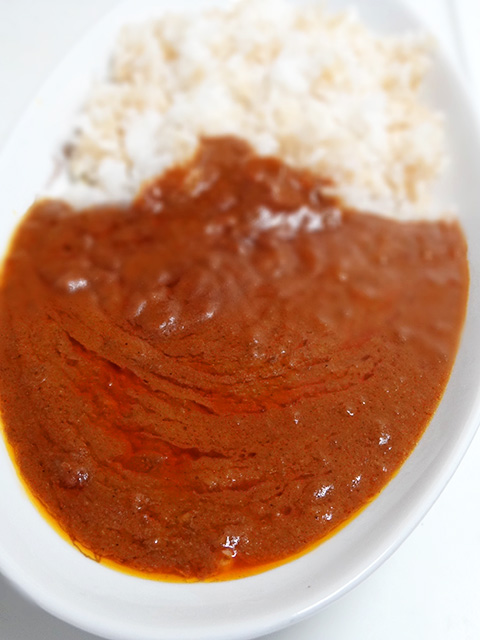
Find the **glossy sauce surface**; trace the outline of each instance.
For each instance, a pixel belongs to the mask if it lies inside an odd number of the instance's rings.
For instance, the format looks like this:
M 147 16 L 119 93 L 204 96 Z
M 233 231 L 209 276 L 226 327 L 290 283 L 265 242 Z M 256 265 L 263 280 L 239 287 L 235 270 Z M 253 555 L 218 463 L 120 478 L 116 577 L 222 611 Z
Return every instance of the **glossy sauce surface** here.
M 291 170 L 279 160 L 257 158 L 243 142 L 230 139 L 205 140 L 194 161 L 151 182 L 131 206 L 97 208 L 75 213 L 64 203 L 49 200 L 36 204 L 21 223 L 4 264 L 0 293 L 0 396 L 5 434 L 25 483 L 72 540 L 102 557 L 139 571 L 197 579 L 228 577 L 286 559 L 319 541 L 377 494 L 413 449 L 439 403 L 452 366 L 465 313 L 468 288 L 468 268 L 464 238 L 457 222 L 399 222 L 345 209 L 322 195 L 323 181 L 305 172 Z

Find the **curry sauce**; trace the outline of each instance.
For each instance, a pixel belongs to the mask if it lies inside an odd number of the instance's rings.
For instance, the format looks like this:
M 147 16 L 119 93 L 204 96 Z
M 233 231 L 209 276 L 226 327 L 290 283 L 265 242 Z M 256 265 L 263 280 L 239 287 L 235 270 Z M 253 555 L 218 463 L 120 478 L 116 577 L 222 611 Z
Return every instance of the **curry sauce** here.
M 204 141 L 195 159 L 147 184 L 132 204 L 74 211 L 64 202 L 48 200 L 36 203 L 21 222 L 4 263 L 0 291 L 0 394 L 4 432 L 22 476 L 31 491 L 71 539 L 98 556 L 142 572 L 198 579 L 225 577 L 289 558 L 328 535 L 376 495 L 413 450 L 438 405 L 451 371 L 464 318 L 468 289 L 467 247 L 457 221 L 401 222 L 351 210 L 325 195 L 325 182 L 309 173 L 292 169 L 277 159 L 258 157 L 241 141 L 227 138 Z

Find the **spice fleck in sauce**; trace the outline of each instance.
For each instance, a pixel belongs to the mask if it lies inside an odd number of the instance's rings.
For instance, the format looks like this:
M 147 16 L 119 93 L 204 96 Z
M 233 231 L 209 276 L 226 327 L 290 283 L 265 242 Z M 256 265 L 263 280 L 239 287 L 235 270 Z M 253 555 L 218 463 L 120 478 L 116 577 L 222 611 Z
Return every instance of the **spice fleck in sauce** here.
M 98 556 L 141 572 L 197 579 L 227 577 L 291 557 L 326 536 L 375 496 L 412 451 L 434 412 L 448 380 L 464 317 L 468 286 L 466 247 L 458 222 L 401 222 L 348 210 L 322 196 L 322 181 L 306 172 L 292 170 L 278 160 L 257 158 L 243 142 L 228 138 L 204 141 L 194 161 L 148 184 L 131 206 L 98 208 L 75 213 L 63 202 L 44 201 L 34 205 L 18 228 L 2 271 L 0 298 L 0 391 L 4 430 L 19 470 L 31 491 L 71 539 Z

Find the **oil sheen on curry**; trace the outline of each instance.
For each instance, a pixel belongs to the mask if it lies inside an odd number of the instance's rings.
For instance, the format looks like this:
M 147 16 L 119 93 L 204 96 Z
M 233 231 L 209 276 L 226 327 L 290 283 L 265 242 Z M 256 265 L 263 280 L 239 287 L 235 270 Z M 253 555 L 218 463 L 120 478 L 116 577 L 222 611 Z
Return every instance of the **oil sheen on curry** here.
M 466 245 L 457 221 L 402 222 L 350 210 L 322 194 L 326 183 L 309 173 L 291 169 L 277 159 L 259 158 L 238 139 L 206 139 L 191 164 L 172 170 L 146 186 L 131 205 L 102 207 L 76 212 L 60 201 L 40 201 L 30 210 L 18 228 L 3 267 L 0 296 L 0 393 L 5 434 L 24 482 L 70 539 L 97 557 L 146 574 L 196 580 L 236 577 L 288 559 L 318 543 L 377 495 L 415 447 L 438 404 L 450 374 L 464 318 L 468 288 Z

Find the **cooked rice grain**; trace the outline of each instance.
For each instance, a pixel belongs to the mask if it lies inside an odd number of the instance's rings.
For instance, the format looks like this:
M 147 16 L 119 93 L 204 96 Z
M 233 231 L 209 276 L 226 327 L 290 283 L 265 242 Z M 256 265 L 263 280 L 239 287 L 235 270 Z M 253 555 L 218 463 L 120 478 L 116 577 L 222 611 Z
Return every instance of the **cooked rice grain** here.
M 431 201 L 432 185 L 446 163 L 442 116 L 426 106 L 418 96 L 429 65 L 430 38 L 410 33 L 399 37 L 375 35 L 361 23 L 354 10 L 331 14 L 320 4 L 302 8 L 285 0 L 243 0 L 225 8 L 198 13 L 170 14 L 145 23 L 127 25 L 118 37 L 107 77 L 95 84 L 80 115 L 68 160 L 72 187 L 69 197 L 78 203 L 132 197 L 144 181 L 192 157 L 201 137 L 231 134 L 248 140 L 261 155 L 276 155 L 295 166 L 312 170 L 334 181 L 333 192 L 355 207 L 401 218 L 430 217 L 436 213 Z

